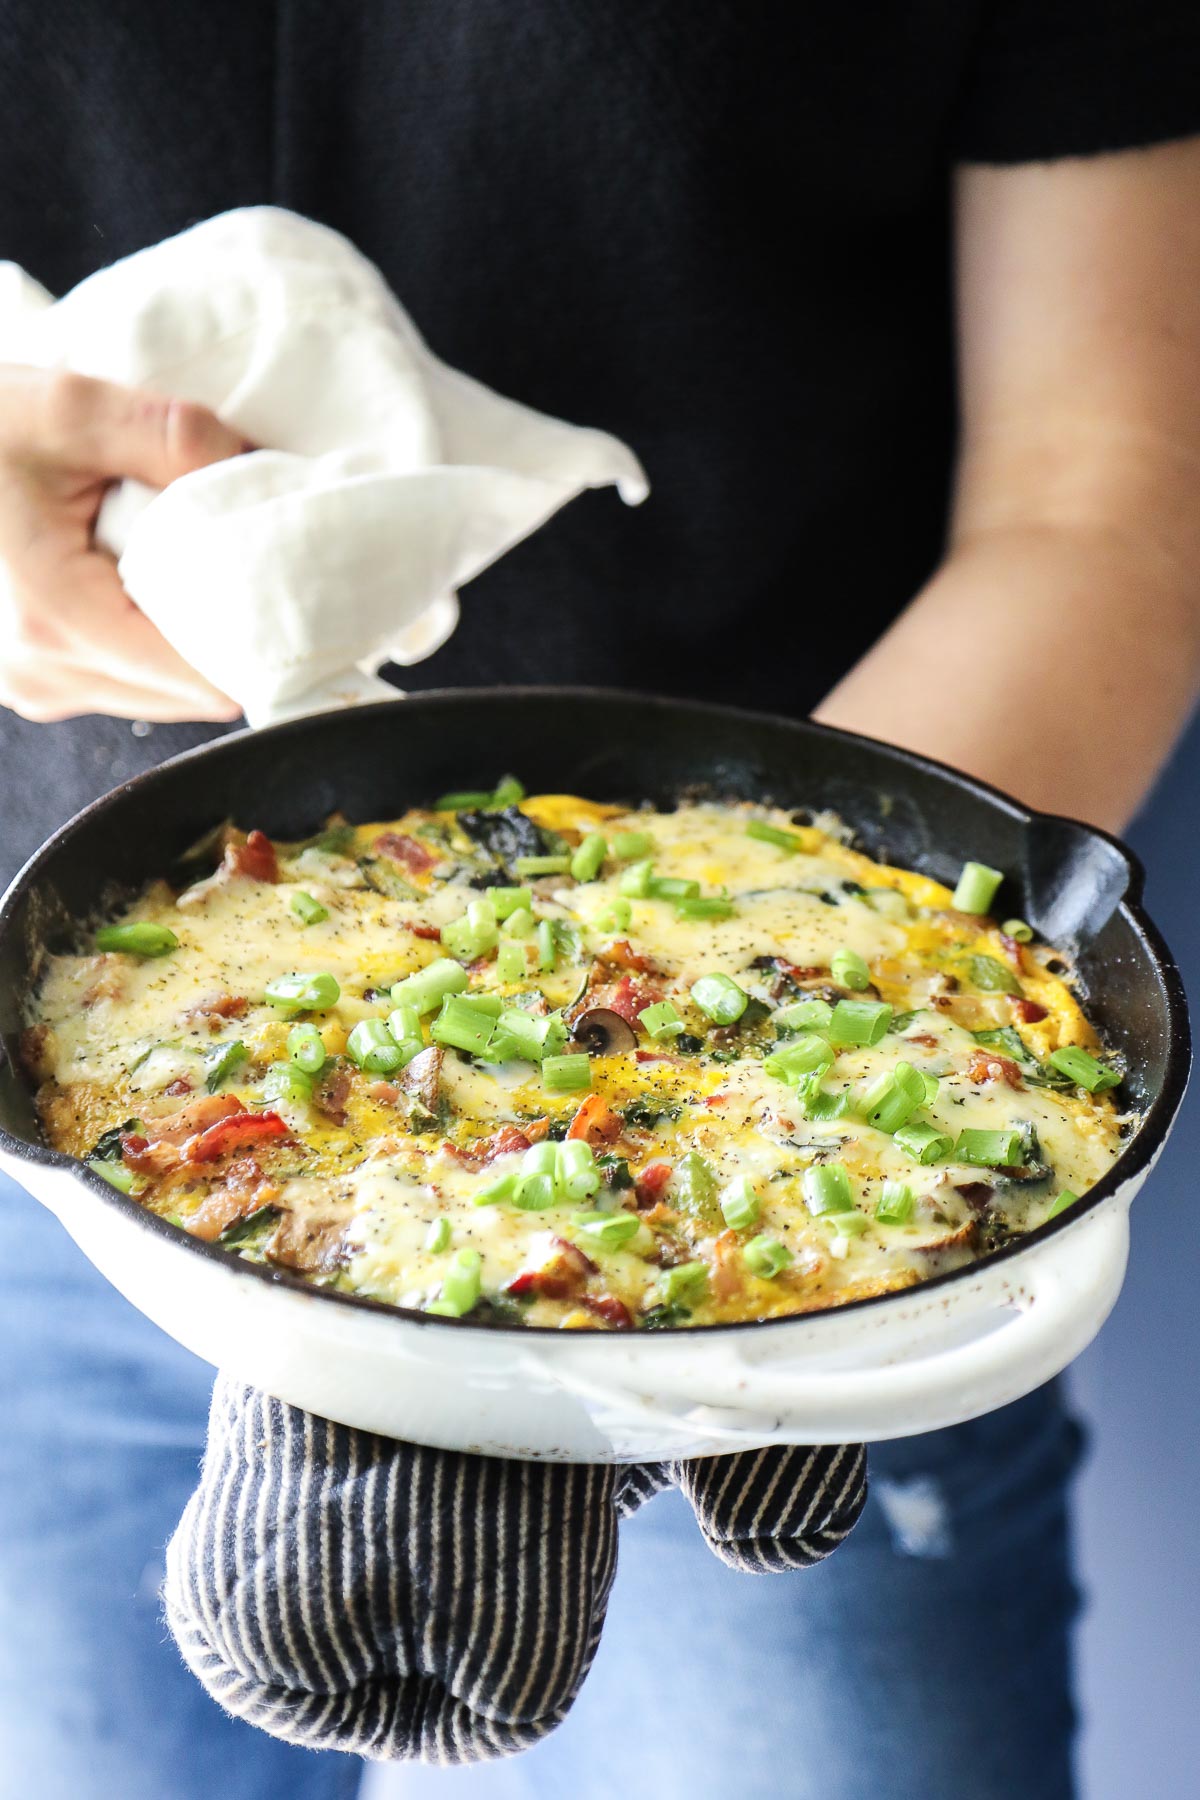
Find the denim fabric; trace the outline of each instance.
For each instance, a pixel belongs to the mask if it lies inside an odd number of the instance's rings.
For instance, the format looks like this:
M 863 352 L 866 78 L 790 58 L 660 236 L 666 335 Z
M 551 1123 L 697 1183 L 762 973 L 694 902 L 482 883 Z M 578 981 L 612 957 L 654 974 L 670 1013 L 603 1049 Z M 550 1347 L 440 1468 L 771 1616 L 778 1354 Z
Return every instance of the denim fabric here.
M 513 1761 L 458 1772 L 413 1768 L 386 1779 L 396 1795 L 552 1796 L 607 1800 L 616 1792 L 837 1800 L 1066 1800 L 1071 1793 L 1070 1623 L 1074 1609 L 1065 1495 L 1079 1436 L 1048 1389 L 988 1420 L 872 1452 L 873 1494 L 859 1529 L 829 1564 L 794 1574 L 755 1578 L 730 1571 L 705 1550 L 690 1510 L 675 1492 L 654 1500 L 623 1529 L 620 1572 L 598 1661 L 568 1722 L 540 1747 Z M 87 1264 L 49 1214 L 6 1182 L 0 1186 L 0 1800 L 341 1800 L 358 1792 L 361 1765 L 347 1757 L 294 1750 L 225 1717 L 188 1676 L 159 1619 L 161 1551 L 196 1478 L 211 1372 L 136 1314 Z

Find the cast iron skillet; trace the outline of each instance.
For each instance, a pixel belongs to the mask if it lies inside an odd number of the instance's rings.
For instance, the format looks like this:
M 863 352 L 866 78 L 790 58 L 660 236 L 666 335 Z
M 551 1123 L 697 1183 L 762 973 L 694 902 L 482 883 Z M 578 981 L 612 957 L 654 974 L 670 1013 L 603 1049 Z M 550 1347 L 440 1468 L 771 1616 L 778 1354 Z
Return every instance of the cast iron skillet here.
M 1144 1122 L 1110 1172 L 1070 1211 L 993 1254 L 992 1263 L 1066 1228 L 1152 1162 L 1179 1108 L 1190 1067 L 1190 1035 L 1182 981 L 1170 953 L 1140 904 L 1143 876 L 1137 860 L 1113 837 L 1069 820 L 1030 812 L 1002 793 L 924 758 L 827 727 L 724 707 L 596 689 L 532 688 L 436 691 L 221 738 L 120 786 L 70 821 L 26 864 L 0 908 L 0 1147 L 24 1160 L 72 1167 L 100 1203 L 136 1217 L 144 1229 L 170 1233 L 185 1253 L 227 1260 L 229 1252 L 180 1233 L 44 1142 L 16 1052 L 24 1006 L 41 952 L 70 948 L 97 906 L 166 872 L 202 834 L 226 816 L 284 839 L 307 836 L 335 809 L 358 821 L 390 818 L 445 791 L 488 784 L 506 769 L 518 773 L 530 792 L 575 792 L 599 800 L 667 804 L 691 792 L 839 813 L 868 854 L 951 883 L 968 857 L 1007 871 L 996 911 L 1026 918 L 1043 937 L 1072 951 L 1089 1015 L 1127 1063 L 1126 1093 Z M 315 1290 L 292 1274 L 242 1262 L 239 1267 L 264 1281 Z M 325 1299 L 379 1311 L 377 1300 L 325 1291 Z M 932 1278 L 927 1288 L 970 1275 L 970 1266 Z M 421 1314 L 424 1323 L 461 1331 L 464 1323 Z M 834 1310 L 878 1306 L 885 1294 Z

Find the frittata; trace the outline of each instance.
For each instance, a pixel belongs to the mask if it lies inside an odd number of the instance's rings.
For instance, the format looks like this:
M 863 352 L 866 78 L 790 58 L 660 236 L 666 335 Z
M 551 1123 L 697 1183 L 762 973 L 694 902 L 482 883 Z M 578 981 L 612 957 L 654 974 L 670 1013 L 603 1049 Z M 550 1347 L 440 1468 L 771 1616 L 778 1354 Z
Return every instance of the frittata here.
M 1002 873 L 968 863 L 956 892 L 852 849 L 838 821 L 737 802 L 683 801 L 672 810 L 621 809 L 572 796 L 527 797 L 511 778 L 491 792 L 453 795 L 391 823 L 331 824 L 302 844 L 222 827 L 184 885 L 153 884 L 75 954 L 46 959 L 23 1044 L 47 1138 L 184 1231 L 321 1285 L 479 1324 L 647 1330 L 752 1320 L 822 1308 L 903 1287 L 980 1257 L 1070 1205 L 1106 1173 L 1137 1121 L 1119 1105 L 1120 1066 L 1103 1052 L 1071 988 L 1067 958 L 1019 922 L 989 917 Z

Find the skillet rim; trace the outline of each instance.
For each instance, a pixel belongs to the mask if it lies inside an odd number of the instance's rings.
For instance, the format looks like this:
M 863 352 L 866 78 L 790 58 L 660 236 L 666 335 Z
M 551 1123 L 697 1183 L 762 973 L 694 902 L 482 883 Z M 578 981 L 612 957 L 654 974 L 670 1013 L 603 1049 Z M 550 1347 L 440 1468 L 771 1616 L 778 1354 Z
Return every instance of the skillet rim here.
M 659 711 L 686 712 L 863 746 L 884 765 L 923 772 L 1010 815 L 1024 831 L 1044 821 L 1062 822 L 1115 849 L 1128 874 L 1125 890 L 1115 909 L 1133 925 L 1165 994 L 1168 1041 L 1163 1082 L 1135 1136 L 1107 1172 L 1076 1205 L 983 1258 L 903 1288 L 828 1307 L 754 1319 L 636 1333 L 638 1343 L 713 1334 L 744 1333 L 821 1318 L 837 1318 L 931 1292 L 1018 1257 L 1081 1222 L 1127 1184 L 1149 1172 L 1175 1120 L 1187 1088 L 1191 1062 L 1191 1028 L 1183 980 L 1172 953 L 1142 904 L 1145 869 L 1121 839 L 1097 826 L 1028 807 L 999 788 L 930 757 L 824 723 L 715 702 L 590 685 L 529 684 L 512 686 L 433 688 L 367 704 L 392 710 L 454 707 L 478 700 L 634 701 Z M 0 1150 L 24 1162 L 62 1170 L 122 1215 L 181 1249 L 204 1256 L 230 1274 L 428 1328 L 562 1340 L 561 1326 L 506 1327 L 471 1323 L 317 1285 L 294 1274 L 249 1261 L 218 1245 L 193 1237 L 120 1192 L 79 1160 L 44 1144 L 16 1136 L 0 1124 Z M 275 742 L 302 734 L 318 721 L 359 716 L 361 707 L 334 707 L 257 729 L 245 727 L 184 751 L 118 785 L 72 816 L 23 865 L 0 900 L 0 941 L 12 927 L 15 908 L 40 871 L 87 822 L 180 767 L 218 756 L 223 746 L 254 737 Z M 573 1333 L 571 1337 L 624 1339 L 625 1334 L 596 1327 Z M 9 1059 L 0 1045 L 0 1064 Z

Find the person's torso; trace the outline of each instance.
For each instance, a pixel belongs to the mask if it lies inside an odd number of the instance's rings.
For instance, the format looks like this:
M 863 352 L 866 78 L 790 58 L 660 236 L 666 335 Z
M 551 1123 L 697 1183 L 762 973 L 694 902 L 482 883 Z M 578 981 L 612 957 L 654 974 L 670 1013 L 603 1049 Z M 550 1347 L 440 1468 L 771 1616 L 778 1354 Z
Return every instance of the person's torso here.
M 58 293 L 98 266 L 227 207 L 271 200 L 335 225 L 378 263 L 439 355 L 506 394 L 558 416 L 618 433 L 643 459 L 654 490 L 643 508 L 628 512 L 608 493 L 581 498 L 465 590 L 460 630 L 432 659 L 402 674 L 407 687 L 523 681 L 586 682 L 713 697 L 792 713 L 808 709 L 917 588 L 939 557 L 954 431 L 948 261 L 949 125 L 970 47 L 974 8 L 946 0 L 871 10 L 681 1 L 489 0 L 288 0 L 270 9 L 223 0 L 157 9 L 129 0 L 73 14 L 71 39 L 31 0 L 0 0 L 9 53 L 0 76 L 11 172 L 0 193 L 0 249 Z M 9 772 L 3 860 L 8 870 L 85 799 L 205 732 L 95 719 L 36 727 L 0 713 L 0 753 Z

